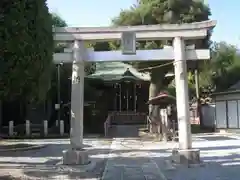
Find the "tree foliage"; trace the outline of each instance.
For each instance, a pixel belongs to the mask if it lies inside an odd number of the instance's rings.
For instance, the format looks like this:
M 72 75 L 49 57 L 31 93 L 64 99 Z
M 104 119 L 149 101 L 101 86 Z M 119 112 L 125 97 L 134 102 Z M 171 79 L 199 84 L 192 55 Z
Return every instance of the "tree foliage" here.
M 52 25 L 55 27 L 66 27 L 67 25 L 67 24 L 65 20 L 60 17 L 62 16 L 59 16 L 59 15 L 55 13 L 51 13 Z
M 52 62 L 53 43 L 52 28 L 52 21 L 46 4 L 46 0 L 31 1 L 27 0 L 2 0 L 0 3 L 0 48 L 0 95 L 2 99 L 15 99 L 24 97 L 24 99 L 31 100 L 39 100 L 43 98 L 46 93 L 48 85 L 46 81 L 49 76 L 49 69 Z
M 67 25 L 66 21 L 59 15 L 55 13 L 51 13 L 52 25 L 54 27 L 66 27 Z M 62 52 L 65 50 L 63 49 L 67 47 L 66 43 L 54 43 L 54 52 L 57 53 Z
M 209 19 L 210 11 L 209 7 L 201 1 L 187 0 L 181 1 L 183 0 L 139 0 L 136 4 L 132 5 L 129 9 L 122 10 L 118 16 L 114 18 L 112 22 L 114 26 L 125 25 L 144 25 L 174 23 L 187 23 L 203 21 Z M 156 95 L 164 87 L 163 80 L 165 76 L 173 66 L 170 65 L 159 68 L 156 68 L 149 70 L 151 77 L 151 84 L 149 90 L 149 97 L 156 96 Z M 162 48 L 164 44 L 171 45 L 171 41 L 142 41 L 137 43 L 137 49 L 151 49 Z M 167 61 L 163 62 L 143 62 L 133 63 L 134 66 L 140 69 L 159 65 Z M 192 42 L 190 41 L 186 43 L 194 44 L 198 47 L 209 46 L 209 37 L 205 38 L 207 39 Z M 115 47 L 120 44 L 115 43 Z
M 240 77 L 240 55 L 237 51 L 236 47 L 225 42 L 220 42 L 218 43 L 214 42 L 211 48 L 211 61 L 205 62 L 202 72 L 200 74 L 200 82 L 202 89 L 202 91 L 208 92 L 219 91 L 223 91 L 225 90 L 239 81 Z

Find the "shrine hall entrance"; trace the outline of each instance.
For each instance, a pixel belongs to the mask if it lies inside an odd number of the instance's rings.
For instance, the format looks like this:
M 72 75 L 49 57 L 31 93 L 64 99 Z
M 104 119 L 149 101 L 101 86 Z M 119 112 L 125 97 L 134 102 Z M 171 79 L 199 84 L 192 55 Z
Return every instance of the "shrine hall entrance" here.
M 129 112 L 144 112 L 146 108 L 145 108 L 148 96 L 148 89 L 144 86 L 145 84 L 144 83 L 142 84 L 130 81 L 121 81 L 123 82 L 116 83 L 114 87 L 115 89 L 115 103 L 113 111 L 124 112 L 122 111 Z M 147 82 L 146 86 L 147 88 L 147 84 L 148 84 Z M 140 95 L 141 93 L 141 97 Z
M 121 106 L 120 111 L 135 111 L 136 109 L 136 102 L 137 98 L 136 93 L 136 88 L 135 83 L 126 81 L 127 82 L 122 82 L 121 85 L 121 96 L 119 97 L 119 101 L 121 101 Z

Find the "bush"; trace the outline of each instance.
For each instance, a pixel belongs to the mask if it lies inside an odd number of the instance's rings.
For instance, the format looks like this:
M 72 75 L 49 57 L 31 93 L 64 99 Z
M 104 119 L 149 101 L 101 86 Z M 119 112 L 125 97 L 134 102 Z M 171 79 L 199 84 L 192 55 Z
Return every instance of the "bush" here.
M 46 0 L 0 0 L 0 23 L 1 21 L 0 30 L 0 79 L 0 98 L 9 100 L 12 99 L 22 98 L 26 100 L 43 100 L 49 87 L 48 81 L 52 62 L 53 48 L 52 23 L 51 15 L 50 15 L 46 4 Z

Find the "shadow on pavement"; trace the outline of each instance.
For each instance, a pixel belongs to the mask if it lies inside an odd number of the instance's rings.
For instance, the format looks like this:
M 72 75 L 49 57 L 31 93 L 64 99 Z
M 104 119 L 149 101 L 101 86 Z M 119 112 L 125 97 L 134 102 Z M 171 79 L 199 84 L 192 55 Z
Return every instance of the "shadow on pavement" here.
M 203 165 L 199 166 L 187 166 L 171 164 L 169 156 L 171 155 L 171 148 L 167 148 L 161 147 L 152 149 L 148 147 L 149 149 L 134 148 L 131 144 L 127 144 L 128 147 L 112 150 L 109 145 L 102 146 L 96 145 L 87 145 L 85 149 L 88 149 L 93 166 L 90 170 L 84 172 L 84 166 L 67 166 L 59 165 L 62 155 L 62 151 L 69 148 L 69 144 L 65 144 L 49 143 L 46 147 L 41 149 L 23 152 L 12 152 L 4 153 L 0 152 L 0 169 L 20 169 L 24 175 L 32 178 L 33 179 L 82 179 L 101 179 L 107 161 L 112 166 L 111 171 L 114 178 L 111 180 L 117 180 L 123 176 L 135 176 L 135 179 L 144 180 L 142 175 L 148 172 L 144 172 L 142 167 L 145 163 L 150 173 L 150 167 L 152 168 L 149 164 L 154 164 L 163 172 L 167 179 L 176 180 L 202 180 L 225 179 L 238 180 L 240 176 L 240 146 L 234 145 L 227 145 L 229 144 L 218 146 L 209 147 L 207 146 L 198 148 L 203 152 L 201 159 L 203 160 Z M 4 160 L 4 158 L 12 158 L 10 157 L 16 158 L 16 162 Z M 160 179 L 156 175 L 153 179 Z M 216 152 L 225 152 L 221 154 Z M 21 159 L 18 162 L 17 159 Z
M 197 148 L 201 150 L 199 151 L 205 151 L 220 150 L 226 150 L 233 149 L 231 150 L 236 149 L 236 150 L 239 149 L 240 151 L 240 144 L 239 146 L 233 145 L 225 145 L 227 146 L 222 146 L 208 147 L 201 147 Z

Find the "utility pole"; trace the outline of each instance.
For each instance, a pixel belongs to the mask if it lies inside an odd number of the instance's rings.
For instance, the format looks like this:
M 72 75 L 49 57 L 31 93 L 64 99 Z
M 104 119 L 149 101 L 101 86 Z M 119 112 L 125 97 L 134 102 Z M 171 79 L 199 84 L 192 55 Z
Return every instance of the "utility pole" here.
M 57 119 L 58 123 L 57 124 L 59 125 L 61 118 L 61 77 L 60 70 L 62 69 L 60 69 L 63 64 L 62 63 L 58 63 L 60 64 L 57 64 L 57 105 L 58 103 L 57 108 Z

